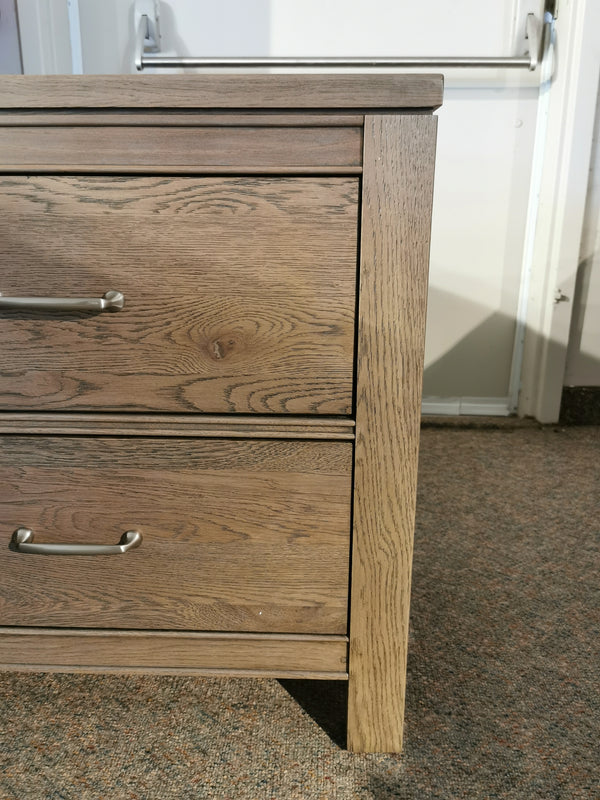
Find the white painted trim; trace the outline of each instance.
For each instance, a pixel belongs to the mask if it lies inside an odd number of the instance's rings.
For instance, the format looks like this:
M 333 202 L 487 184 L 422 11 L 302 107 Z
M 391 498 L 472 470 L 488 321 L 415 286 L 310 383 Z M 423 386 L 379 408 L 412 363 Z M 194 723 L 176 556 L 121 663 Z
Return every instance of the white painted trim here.
M 455 398 L 424 397 L 422 401 L 421 410 L 422 414 L 427 415 L 443 415 L 445 416 L 458 415 L 460 407 L 460 398 Z
M 600 3 L 596 0 L 561 0 L 556 26 L 557 36 L 560 45 L 555 73 L 549 96 L 548 129 L 533 254 L 522 373 L 522 387 L 518 408 L 519 416 L 532 416 L 545 423 L 557 422 L 559 416 L 576 274 L 578 265 L 586 198 L 600 66 L 598 35 L 600 28 Z M 569 302 L 554 303 L 557 289 L 569 298 Z
M 24 74 L 70 74 L 72 67 L 68 12 L 66 0 L 17 0 L 20 38 Z
M 72 74 L 83 74 L 83 62 L 79 4 L 79 0 L 67 0 L 69 25 L 69 33 L 71 49 Z
M 540 76 L 541 82 L 538 100 L 538 107 L 532 157 L 532 165 L 523 252 L 523 260 L 516 317 L 516 325 L 509 383 L 509 405 L 511 412 L 516 412 L 519 401 L 524 354 L 528 303 L 530 295 L 538 215 L 548 128 L 550 93 L 554 62 L 555 27 L 552 23 L 552 28 L 548 31 L 549 41 L 545 43 L 543 57 L 540 66 Z M 546 14 L 546 20 L 551 23 L 551 14 Z
M 458 397 L 454 398 L 424 397 L 422 403 L 422 415 L 429 415 L 451 416 L 462 415 L 493 416 L 509 416 L 511 412 L 509 408 L 509 398 L 505 397 L 496 398 L 486 397 Z

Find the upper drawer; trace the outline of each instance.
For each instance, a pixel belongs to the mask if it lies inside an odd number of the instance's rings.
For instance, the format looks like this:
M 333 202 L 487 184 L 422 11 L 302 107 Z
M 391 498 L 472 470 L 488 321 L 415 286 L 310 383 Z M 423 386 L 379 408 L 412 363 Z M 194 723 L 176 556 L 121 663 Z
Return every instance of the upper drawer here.
M 357 246 L 357 178 L 236 178 L 6 176 L 0 180 L 0 348 L 3 353 L 0 380 L 1 409 L 291 413 L 298 414 L 348 414 L 351 410 Z M 124 294 L 124 306 L 118 313 L 5 307 L 11 297 L 100 298 L 110 289 Z

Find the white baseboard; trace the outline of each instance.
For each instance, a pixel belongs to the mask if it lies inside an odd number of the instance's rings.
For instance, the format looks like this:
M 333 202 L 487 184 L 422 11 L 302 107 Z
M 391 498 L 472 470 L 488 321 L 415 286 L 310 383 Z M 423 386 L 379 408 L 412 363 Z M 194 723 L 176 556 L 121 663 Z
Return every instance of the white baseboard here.
M 424 397 L 422 401 L 422 415 L 472 415 L 495 416 L 509 416 L 511 412 L 509 408 L 509 397 L 503 397 L 497 398 L 485 397 Z

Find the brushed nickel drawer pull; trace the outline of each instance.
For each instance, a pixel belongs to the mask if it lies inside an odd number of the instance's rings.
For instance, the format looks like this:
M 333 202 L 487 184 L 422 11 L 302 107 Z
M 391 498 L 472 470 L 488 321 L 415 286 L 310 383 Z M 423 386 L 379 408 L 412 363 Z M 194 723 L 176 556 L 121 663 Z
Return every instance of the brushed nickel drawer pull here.
M 124 305 L 124 296 L 120 291 L 109 290 L 100 298 L 62 298 L 40 297 L 4 297 L 0 292 L 0 310 L 5 309 L 60 311 L 70 312 L 75 311 L 120 311 Z
M 115 545 L 109 545 L 59 544 L 33 543 L 33 530 L 21 526 L 13 534 L 12 541 L 17 551 L 24 553 L 52 555 L 105 555 L 126 553 L 128 551 L 141 545 L 142 537 L 140 532 L 131 530 L 124 533 L 119 544 Z

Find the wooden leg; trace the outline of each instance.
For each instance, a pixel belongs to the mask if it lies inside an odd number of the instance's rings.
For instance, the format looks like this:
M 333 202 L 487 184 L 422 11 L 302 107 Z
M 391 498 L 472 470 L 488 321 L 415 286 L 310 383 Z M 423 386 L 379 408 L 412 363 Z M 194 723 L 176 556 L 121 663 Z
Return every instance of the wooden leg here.
M 365 117 L 360 296 L 358 327 L 356 435 L 352 583 L 350 634 L 348 749 L 357 752 L 397 752 L 402 749 L 409 611 L 421 397 L 436 117 L 375 115 Z

